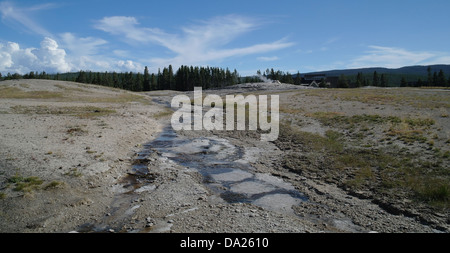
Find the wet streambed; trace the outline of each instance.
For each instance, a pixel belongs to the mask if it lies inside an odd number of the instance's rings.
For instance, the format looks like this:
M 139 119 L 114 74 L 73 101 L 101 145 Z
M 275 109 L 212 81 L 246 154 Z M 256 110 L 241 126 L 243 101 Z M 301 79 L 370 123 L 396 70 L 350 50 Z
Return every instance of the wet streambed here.
M 171 127 L 167 127 L 158 138 L 145 145 L 143 150 L 139 154 L 138 159 L 144 159 L 153 152 L 158 152 L 159 155 L 171 160 L 186 168 L 198 171 L 204 177 L 204 182 L 210 189 L 224 200 L 230 203 L 251 203 L 266 209 L 286 213 L 293 213 L 292 209 L 292 205 L 297 205 L 306 200 L 306 197 L 296 190 L 293 186 L 279 178 L 273 176 L 269 174 L 257 173 L 245 159 L 245 150 L 232 144 L 225 139 L 214 137 L 206 137 L 190 138 L 177 134 Z M 135 170 L 147 170 L 144 164 L 135 165 Z

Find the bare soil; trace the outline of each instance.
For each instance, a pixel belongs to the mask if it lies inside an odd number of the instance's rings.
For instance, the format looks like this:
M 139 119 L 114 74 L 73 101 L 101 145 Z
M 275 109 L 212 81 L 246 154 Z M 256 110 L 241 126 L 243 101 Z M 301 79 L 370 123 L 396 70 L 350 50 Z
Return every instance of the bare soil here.
M 280 94 L 281 127 L 279 140 L 265 144 L 259 140 L 259 133 L 252 131 L 186 131 L 177 133 L 187 138 L 208 137 L 221 138 L 244 150 L 244 160 L 252 166 L 256 172 L 275 176 L 291 184 L 309 200 L 292 207 L 293 213 L 272 211 L 249 203 L 227 203 L 204 184 L 205 179 L 195 170 L 179 164 L 156 152 L 150 153 L 143 161 L 149 172 L 141 175 L 134 170 L 140 154 L 170 123 L 170 110 L 166 107 L 173 97 L 181 92 L 167 91 L 135 93 L 97 86 L 58 81 L 38 80 L 0 81 L 0 232 L 38 233 L 71 232 L 146 232 L 150 233 L 241 232 L 297 233 L 310 232 L 450 232 L 448 198 L 445 194 L 448 178 L 449 102 L 449 91 L 417 89 L 401 89 L 315 90 L 280 84 L 264 84 L 242 85 L 230 89 L 207 91 L 214 94 Z M 401 157 L 408 151 L 411 156 L 404 156 L 404 163 L 413 156 L 419 159 L 414 163 L 428 173 L 426 180 L 439 179 L 436 184 L 443 185 L 443 194 L 425 194 L 417 181 L 423 177 L 411 177 L 404 166 L 390 164 L 383 167 L 382 162 L 368 164 L 360 162 L 356 157 L 372 158 Z M 401 126 L 384 119 L 389 116 L 414 119 L 432 119 L 434 124 L 408 124 L 405 120 Z M 356 115 L 378 115 L 382 120 L 374 123 L 368 119 L 351 118 Z M 366 150 L 353 153 L 351 162 L 339 160 L 345 151 Z M 388 169 L 397 184 L 384 180 Z M 407 174 L 410 184 L 397 179 Z M 336 145 L 336 149 L 323 148 L 329 144 Z M 331 132 L 338 137 L 329 139 Z

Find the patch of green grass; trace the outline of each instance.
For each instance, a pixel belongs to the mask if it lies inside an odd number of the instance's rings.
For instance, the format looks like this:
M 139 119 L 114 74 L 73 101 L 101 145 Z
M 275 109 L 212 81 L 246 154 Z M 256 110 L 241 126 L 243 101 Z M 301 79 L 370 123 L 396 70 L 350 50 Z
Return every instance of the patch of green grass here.
M 13 99 L 50 99 L 59 98 L 63 97 L 63 93 L 47 91 L 24 91 L 21 89 L 14 87 L 1 87 L 0 90 L 0 98 Z
M 43 180 L 38 177 L 33 177 L 35 176 L 30 177 L 26 177 L 26 178 L 21 176 L 17 173 L 15 176 L 11 177 L 8 181 L 11 183 L 15 184 L 14 192 L 15 191 L 30 192 L 35 189 L 38 189 L 41 184 L 42 186 Z
M 284 133 L 282 137 L 305 147 L 315 152 L 320 152 L 324 151 L 331 152 L 341 152 L 344 147 L 340 137 L 341 137 L 341 134 L 335 131 L 330 130 L 326 132 L 325 137 L 318 134 L 307 132 L 302 131 L 298 131 L 288 124 L 282 123 L 280 126 L 280 133 Z
M 360 189 L 364 184 L 371 183 L 375 179 L 375 175 L 371 167 L 363 167 L 356 170 L 354 178 L 350 179 L 345 182 L 346 186 L 351 188 L 354 189 Z

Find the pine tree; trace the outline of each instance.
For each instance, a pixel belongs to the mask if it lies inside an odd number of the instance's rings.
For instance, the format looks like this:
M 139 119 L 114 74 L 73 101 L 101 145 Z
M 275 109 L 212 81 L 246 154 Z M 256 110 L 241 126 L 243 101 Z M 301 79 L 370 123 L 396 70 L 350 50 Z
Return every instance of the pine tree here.
M 345 75 L 343 74 L 342 73 L 338 80 L 338 88 L 348 88 L 349 86 L 348 80 L 347 79 Z
M 443 71 L 442 68 L 439 72 L 438 76 L 437 77 L 437 86 L 444 87 L 446 86 L 446 79 Z
M 427 82 L 427 86 L 432 86 L 432 80 L 433 82 L 431 71 L 431 67 L 428 67 L 427 69 L 428 77 Z
M 112 83 L 113 87 L 118 88 L 120 88 L 119 78 L 117 73 L 115 72 L 113 72 L 112 77 Z
M 156 90 L 157 88 L 157 76 L 153 73 L 152 72 L 151 79 L 150 90 Z
M 160 68 L 158 68 L 158 73 L 156 79 L 157 77 L 156 88 L 158 90 L 162 90 L 162 76 Z
M 297 85 L 301 85 L 301 76 L 299 71 L 298 71 L 295 79 L 294 80 L 294 84 Z
M 433 75 L 432 84 L 432 86 L 437 86 L 438 79 L 436 70 Z
M 425 84 L 420 77 L 419 79 L 418 77 L 418 80 L 415 86 L 416 87 L 420 87 L 425 85 Z
M 386 78 L 384 74 L 381 74 L 380 85 L 382 87 L 387 87 L 387 82 Z
M 29 79 L 35 79 L 36 78 L 34 72 L 32 71 L 31 70 L 28 76 Z
M 288 72 L 283 76 L 282 81 L 283 83 L 292 84 L 294 83 L 294 79 L 293 79 L 291 74 Z
M 171 90 L 175 90 L 175 82 L 173 70 L 172 65 L 169 65 L 168 74 L 168 81 L 167 79 L 169 89 Z
M 373 81 L 372 85 L 374 86 L 378 86 L 380 85 L 379 83 L 379 79 L 377 71 L 374 71 L 373 77 Z
M 364 83 L 363 76 L 362 72 L 358 72 L 356 80 L 356 87 L 360 87 L 363 86 Z
M 76 78 L 76 82 L 82 83 L 86 83 L 86 73 L 84 71 L 80 71 L 78 77 Z
M 143 76 L 139 71 L 136 75 L 136 77 L 134 81 L 134 89 L 132 90 L 137 91 L 142 91 L 143 89 L 143 80 L 144 80 Z
M 404 76 L 402 76 L 400 84 L 400 87 L 406 87 L 407 85 L 407 84 L 406 80 Z
M 145 66 L 144 74 L 143 87 L 143 91 L 150 91 L 150 77 L 149 73 L 148 68 L 149 67 Z

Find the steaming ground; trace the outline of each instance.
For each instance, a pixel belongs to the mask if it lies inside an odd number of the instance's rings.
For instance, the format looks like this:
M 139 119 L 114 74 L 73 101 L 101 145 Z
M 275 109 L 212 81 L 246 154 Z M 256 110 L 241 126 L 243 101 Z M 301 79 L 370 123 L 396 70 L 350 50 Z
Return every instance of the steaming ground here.
M 177 133 L 187 139 L 209 138 L 221 140 L 243 151 L 241 162 L 252 166 L 253 172 L 282 179 L 307 197 L 308 201 L 293 204 L 290 212 L 283 212 L 248 203 L 228 203 L 210 188 L 197 170 L 173 161 L 168 154 L 150 152 L 142 159 L 142 153 L 148 143 L 158 138 L 170 121 L 171 112 L 166 106 L 177 92 L 162 91 L 139 94 L 96 86 L 57 81 L 33 80 L 0 81 L 0 153 L 2 158 L 0 162 L 0 232 L 139 232 L 158 233 L 179 232 L 183 233 L 202 232 L 286 232 L 290 233 L 315 232 L 448 232 L 448 209 L 417 209 L 407 212 L 406 200 L 404 209 L 395 202 L 375 201 L 363 191 L 350 193 L 333 179 L 324 180 L 319 173 L 299 172 L 286 165 L 285 157 L 298 147 L 282 137 L 278 142 L 262 144 L 255 132 L 230 131 L 212 132 L 185 131 Z M 299 105 L 310 113 L 334 108 L 330 111 L 346 111 L 352 108 L 355 113 L 368 112 L 403 114 L 411 111 L 384 104 L 383 109 L 363 108 L 364 102 L 352 102 L 321 96 L 309 96 L 303 92 L 311 90 L 285 84 L 260 83 L 240 85 L 222 90 L 212 90 L 206 92 L 219 95 L 234 94 L 279 94 L 282 107 L 282 120 L 302 120 L 299 126 L 303 131 L 324 134 L 328 128 L 312 117 L 296 117 L 305 113 L 294 105 Z M 437 137 L 448 134 L 448 118 L 436 117 L 436 123 L 441 129 Z M 305 161 L 315 163 L 319 161 L 297 156 L 292 161 L 303 166 Z M 198 144 L 188 142 L 186 151 Z M 146 173 L 140 174 L 135 168 L 143 169 Z M 244 171 L 237 176 L 248 176 Z M 434 146 L 441 145 L 437 138 Z

